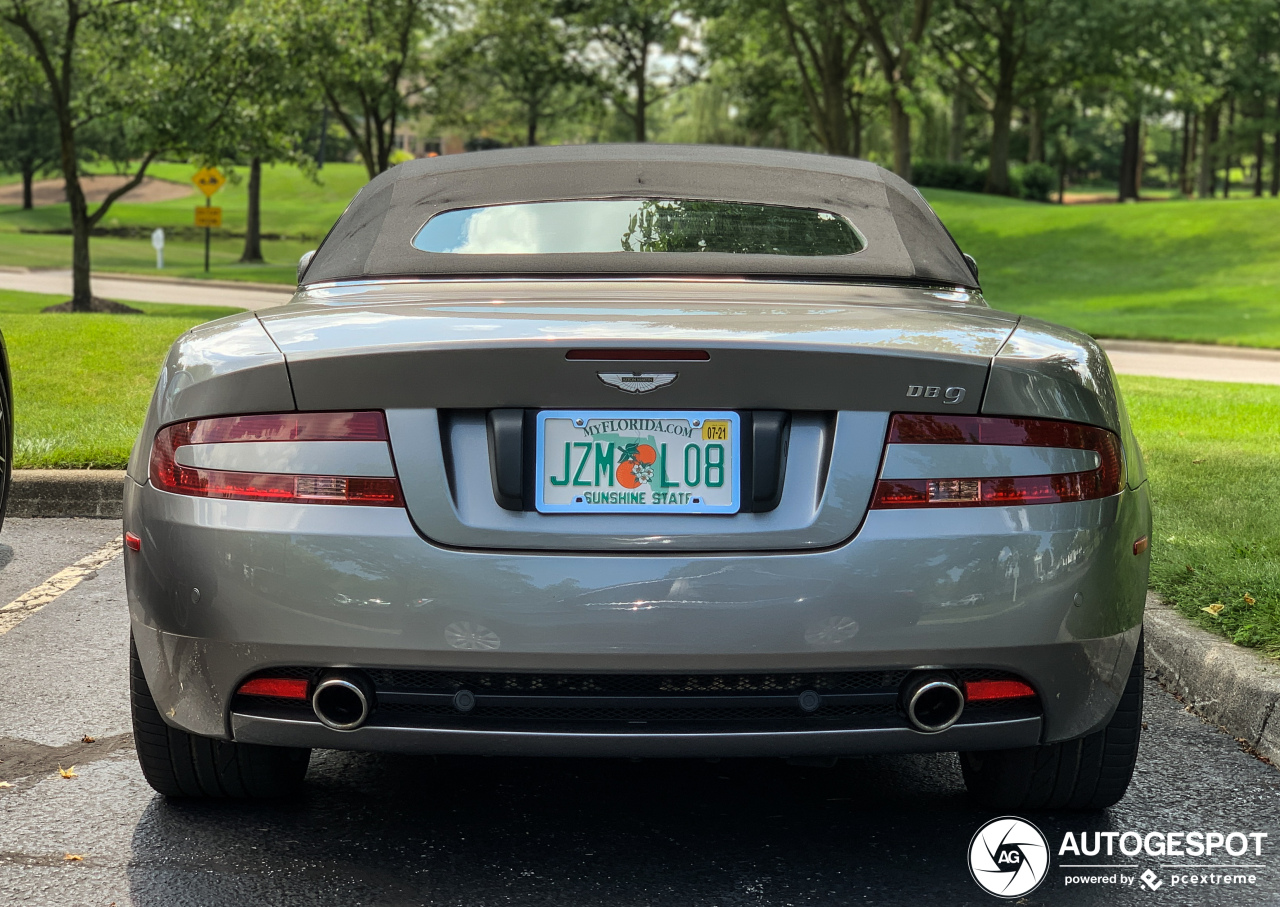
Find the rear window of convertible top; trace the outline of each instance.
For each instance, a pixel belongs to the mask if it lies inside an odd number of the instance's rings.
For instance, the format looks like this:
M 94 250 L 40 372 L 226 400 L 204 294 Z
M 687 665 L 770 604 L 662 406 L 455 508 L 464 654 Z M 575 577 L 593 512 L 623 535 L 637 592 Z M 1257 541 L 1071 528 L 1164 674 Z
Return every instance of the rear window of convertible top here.
M 434 215 L 416 234 L 411 244 L 420 251 L 453 254 L 544 254 L 630 252 L 696 253 L 707 252 L 799 256 L 838 256 L 856 253 L 866 245 L 857 230 L 843 217 L 824 210 L 728 201 L 677 199 L 592 199 L 505 204 L 449 210 Z

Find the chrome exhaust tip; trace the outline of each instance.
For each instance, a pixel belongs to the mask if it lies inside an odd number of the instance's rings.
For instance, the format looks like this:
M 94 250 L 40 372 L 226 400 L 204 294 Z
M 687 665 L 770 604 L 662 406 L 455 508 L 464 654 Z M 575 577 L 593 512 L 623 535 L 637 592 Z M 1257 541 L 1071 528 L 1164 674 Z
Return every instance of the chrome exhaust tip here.
M 964 693 L 956 683 L 945 675 L 928 674 L 909 677 L 903 686 L 901 697 L 902 706 L 912 727 L 923 733 L 938 733 L 947 729 L 956 723 L 963 713 L 965 702 Z
M 361 727 L 368 719 L 372 711 L 374 700 L 372 690 L 364 680 L 357 675 L 345 673 L 332 673 L 324 676 L 316 686 L 311 699 L 313 711 L 321 723 L 334 730 L 349 731 Z

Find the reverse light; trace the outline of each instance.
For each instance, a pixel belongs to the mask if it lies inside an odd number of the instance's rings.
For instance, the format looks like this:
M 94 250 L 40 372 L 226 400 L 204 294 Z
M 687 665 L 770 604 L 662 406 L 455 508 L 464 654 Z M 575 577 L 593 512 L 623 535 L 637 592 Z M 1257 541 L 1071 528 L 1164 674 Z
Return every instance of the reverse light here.
M 1098 455 L 1098 467 L 1087 471 L 1044 475 L 922 479 L 879 479 L 871 505 L 872 509 L 889 509 L 961 506 L 995 506 L 1082 501 L 1117 495 L 1124 479 L 1119 437 L 1104 429 L 1056 420 L 914 414 L 897 414 L 892 417 L 887 444 L 981 445 L 1056 448 L 1092 451 Z
M 175 454 L 182 446 L 244 442 L 389 441 L 384 413 L 377 411 L 339 413 L 297 413 L 237 416 L 179 422 L 162 428 L 155 437 L 150 462 L 150 481 L 155 488 L 173 493 L 199 497 L 259 501 L 404 507 L 403 497 L 397 477 L 314 475 L 237 471 L 188 466 L 177 463 Z
M 244 695 L 299 700 L 307 701 L 309 683 L 307 679 L 260 677 L 247 681 L 237 689 L 237 695 Z
M 978 680 L 966 682 L 964 686 L 965 700 L 970 703 L 974 702 L 1002 700 L 1032 697 L 1036 695 L 1034 689 L 1027 683 L 1017 680 Z

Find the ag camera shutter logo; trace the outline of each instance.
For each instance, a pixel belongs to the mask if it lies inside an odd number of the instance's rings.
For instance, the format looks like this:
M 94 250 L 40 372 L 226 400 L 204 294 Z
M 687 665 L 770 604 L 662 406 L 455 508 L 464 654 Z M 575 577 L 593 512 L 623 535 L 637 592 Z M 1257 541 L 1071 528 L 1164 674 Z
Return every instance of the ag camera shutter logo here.
M 1049 866 L 1049 847 L 1046 839 L 1036 826 L 1018 817 L 1006 816 L 989 821 L 974 834 L 968 853 L 968 862 L 971 874 L 977 884 L 989 893 L 1004 898 L 1019 898 L 1035 890 L 1046 877 Z

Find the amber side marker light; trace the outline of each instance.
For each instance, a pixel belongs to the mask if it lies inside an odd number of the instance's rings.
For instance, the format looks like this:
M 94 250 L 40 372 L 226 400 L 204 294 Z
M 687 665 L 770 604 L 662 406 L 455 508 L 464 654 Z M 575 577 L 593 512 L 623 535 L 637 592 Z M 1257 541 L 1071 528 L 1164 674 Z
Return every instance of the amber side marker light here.
M 1133 545 L 1133 552 L 1135 556 L 1141 555 L 1147 551 L 1149 547 L 1149 539 L 1146 535 L 1136 540 Z
M 1024 682 L 1016 680 L 979 680 L 964 683 L 966 702 L 990 701 L 1034 697 L 1036 693 L 1032 687 Z
M 241 685 L 237 691 L 238 695 L 244 695 L 299 700 L 305 701 L 308 697 L 309 682 L 305 679 L 260 677 L 248 681 Z

